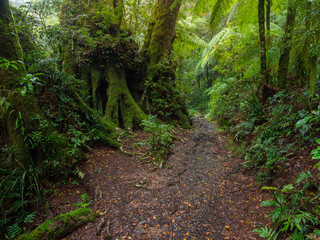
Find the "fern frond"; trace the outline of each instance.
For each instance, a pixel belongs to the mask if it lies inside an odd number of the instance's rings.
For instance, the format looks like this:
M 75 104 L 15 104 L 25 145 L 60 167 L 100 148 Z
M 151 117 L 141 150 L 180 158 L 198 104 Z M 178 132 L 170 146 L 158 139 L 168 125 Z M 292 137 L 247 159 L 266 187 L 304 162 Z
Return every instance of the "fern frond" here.
M 267 238 L 269 239 L 267 240 L 276 240 L 278 235 L 271 227 L 270 229 L 266 226 L 254 230 L 252 231 L 258 233 L 260 237 Z
M 283 28 L 282 28 L 276 24 L 274 23 L 270 23 L 270 28 L 271 32 L 275 34 L 279 34 L 283 33 Z
M 209 12 L 209 11 L 211 8 L 212 4 L 212 0 L 211 1 L 205 0 L 197 0 L 193 9 L 193 12 L 198 15 Z
M 201 59 L 198 64 L 197 66 L 197 70 L 199 67 L 204 68 L 210 60 L 219 44 L 225 40 L 233 32 L 231 28 L 224 28 L 224 29 L 214 36 L 208 44 L 206 48 L 203 52 Z
M 257 14 L 258 12 L 257 5 L 258 7 L 257 0 L 243 0 L 239 6 L 238 10 L 237 19 L 238 26 L 241 31 L 242 32 L 246 30 L 247 25 L 253 24 L 251 25 L 257 25 Z
M 210 26 L 214 29 L 216 29 L 218 25 L 222 18 L 226 16 L 238 1 L 239 0 L 216 0 L 212 10 L 210 22 Z
M 189 35 L 185 42 L 195 47 L 197 47 L 206 48 L 208 45 L 208 43 L 199 37 L 195 34 L 191 33 L 193 34 Z

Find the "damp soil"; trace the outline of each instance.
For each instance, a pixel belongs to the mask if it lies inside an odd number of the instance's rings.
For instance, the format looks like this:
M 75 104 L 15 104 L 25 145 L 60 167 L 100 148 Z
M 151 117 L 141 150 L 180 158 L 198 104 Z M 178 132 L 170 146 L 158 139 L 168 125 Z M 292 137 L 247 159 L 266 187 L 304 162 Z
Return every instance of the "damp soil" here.
M 251 175 L 244 172 L 241 166 L 242 160 L 226 149 L 226 139 L 223 133 L 218 133 L 217 126 L 201 117 L 197 117 L 193 119 L 193 130 L 175 128 L 177 138 L 167 161 L 162 169 L 156 168 L 149 159 L 137 160 L 137 156 L 131 156 L 107 147 L 100 147 L 93 150 L 88 156 L 88 161 L 79 166 L 78 173 L 82 178 L 72 179 L 66 184 L 55 190 L 55 194 L 48 200 L 49 206 L 46 213 L 51 217 L 77 208 L 76 204 L 85 206 L 86 202 L 81 199 L 81 195 L 86 194 L 90 197 L 92 210 L 101 212 L 101 217 L 94 222 L 81 227 L 64 239 L 163 239 L 168 240 L 179 239 L 242 239 L 261 239 L 251 231 L 257 227 L 271 224 L 266 217 L 271 210 L 260 206 L 261 201 L 271 197 L 261 191 Z M 136 143 L 146 139 L 148 135 L 140 130 L 131 135 L 122 138 L 124 150 L 128 152 L 144 152 L 146 147 L 135 147 Z

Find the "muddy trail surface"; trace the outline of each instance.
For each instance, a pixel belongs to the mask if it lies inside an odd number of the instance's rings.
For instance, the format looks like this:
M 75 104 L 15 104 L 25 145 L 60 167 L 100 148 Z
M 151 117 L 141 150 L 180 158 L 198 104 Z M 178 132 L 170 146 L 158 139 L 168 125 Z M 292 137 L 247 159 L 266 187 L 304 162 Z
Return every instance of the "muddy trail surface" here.
M 241 169 L 241 160 L 232 156 L 232 152 L 225 149 L 226 140 L 222 134 L 217 132 L 217 127 L 201 117 L 193 118 L 194 130 L 177 129 L 178 140 L 175 141 L 173 151 L 163 169 L 155 169 L 153 164 L 144 159 L 138 162 L 136 158 L 105 147 L 94 150 L 89 156 L 89 160 L 80 167 L 79 172 L 84 175 L 83 179 L 78 181 L 72 180 L 58 191 L 57 196 L 50 199 L 50 214 L 54 215 L 75 209 L 75 203 L 84 203 L 81 199 L 81 195 L 86 194 L 90 197 L 93 209 L 102 213 L 101 217 L 94 222 L 80 228 L 65 238 L 68 239 L 182 239 L 260 239 L 252 230 L 267 223 L 267 209 L 260 207 L 260 202 L 268 197 L 261 192 L 251 176 L 244 173 Z M 147 138 L 148 134 L 141 132 L 135 132 L 133 137 L 126 137 L 123 141 L 125 151 L 144 151 L 132 147 L 135 143 Z

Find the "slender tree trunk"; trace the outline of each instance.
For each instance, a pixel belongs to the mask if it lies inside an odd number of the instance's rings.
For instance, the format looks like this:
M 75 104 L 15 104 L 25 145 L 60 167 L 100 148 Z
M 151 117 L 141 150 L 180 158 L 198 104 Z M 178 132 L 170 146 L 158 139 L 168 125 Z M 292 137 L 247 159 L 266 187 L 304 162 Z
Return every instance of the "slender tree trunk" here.
M 269 80 L 269 75 L 267 69 L 266 51 L 266 47 L 265 28 L 265 0 L 259 0 L 258 5 L 258 15 L 259 29 L 259 33 L 260 53 L 260 66 L 261 74 L 263 81 L 263 83 L 268 84 Z
M 280 57 L 279 61 L 278 78 L 279 87 L 282 88 L 286 88 L 288 85 L 287 79 L 288 71 L 290 56 L 291 47 L 290 44 L 292 37 L 292 33 L 294 29 L 294 26 L 296 14 L 296 7 L 293 1 L 291 0 L 289 3 L 287 15 L 286 20 L 286 24 L 284 36 L 283 41 L 283 46 Z
M 268 33 L 269 36 L 270 27 L 271 19 L 271 10 L 272 0 L 267 0 L 266 9 L 266 26 Z
M 298 81 L 299 86 L 302 87 L 306 84 L 308 68 L 310 61 L 310 56 L 309 47 L 310 43 L 309 40 L 305 40 L 307 41 L 304 41 L 302 51 L 299 51 L 296 61 L 295 70 L 295 74 L 297 75 Z M 306 7 L 307 12 L 305 22 L 305 32 L 307 32 L 310 30 L 311 22 L 310 20 L 312 7 L 312 3 L 309 1 L 305 1 Z

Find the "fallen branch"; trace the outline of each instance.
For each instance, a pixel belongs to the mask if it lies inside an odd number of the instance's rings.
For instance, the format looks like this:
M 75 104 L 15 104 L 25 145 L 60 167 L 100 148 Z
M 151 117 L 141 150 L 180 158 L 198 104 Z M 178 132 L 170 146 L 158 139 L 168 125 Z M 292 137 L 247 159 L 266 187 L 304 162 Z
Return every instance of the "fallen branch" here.
M 53 220 L 47 220 L 34 230 L 30 233 L 21 235 L 17 240 L 27 240 L 60 239 L 69 234 L 73 232 L 73 230 L 87 223 L 92 222 L 101 215 L 98 213 L 93 213 L 91 209 L 85 208 L 80 208 L 74 211 L 56 216 Z

